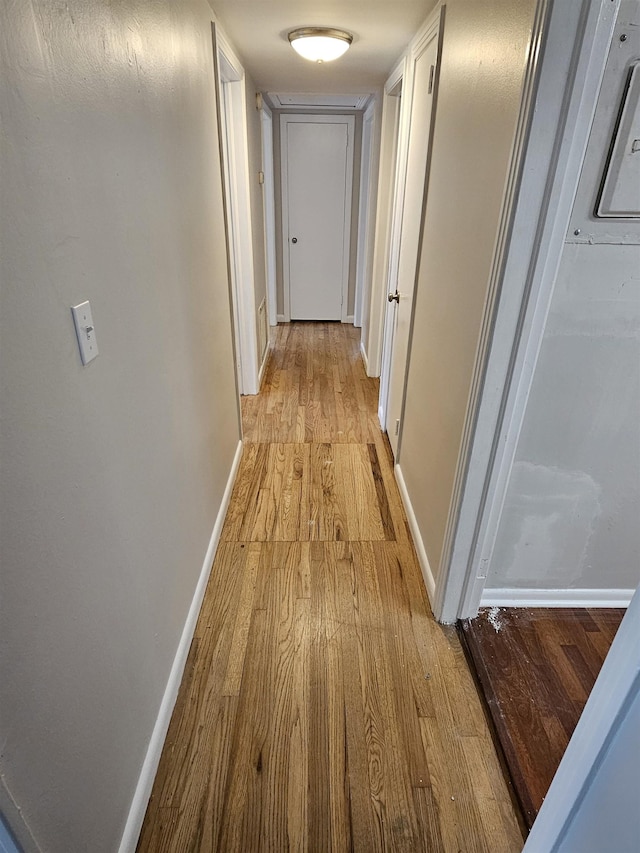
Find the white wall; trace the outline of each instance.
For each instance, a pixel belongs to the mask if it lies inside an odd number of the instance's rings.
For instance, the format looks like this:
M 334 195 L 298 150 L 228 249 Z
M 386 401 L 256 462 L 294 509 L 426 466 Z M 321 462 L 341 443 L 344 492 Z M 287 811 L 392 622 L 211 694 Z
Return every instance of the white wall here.
M 527 50 L 536 3 L 532 0 L 515 4 L 509 0 L 450 0 L 446 6 L 441 66 L 421 257 L 416 288 L 414 320 L 399 459 L 408 495 L 432 573 L 438 574 L 488 287 L 496 239 L 520 103 Z
M 239 436 L 231 335 L 209 9 L 202 0 L 130 0 L 126 3 L 74 0 L 61 4 L 35 0 L 30 3 L 3 3 L 0 12 L 2 147 L 1 477 L 0 482 L 2 592 L 0 653 L 2 780 L 39 845 L 46 851 L 112 851 L 117 847 L 223 494 Z M 79 360 L 69 306 L 90 298 L 101 355 L 84 369 Z
M 518 444 L 487 580 L 487 589 L 538 589 L 633 590 L 640 581 L 640 442 L 637 437 L 640 414 L 640 222 L 597 220 L 593 212 L 629 67 L 640 51 L 640 3 L 633 0 L 622 4 L 589 141 Z M 629 33 L 629 38 L 620 43 L 621 33 Z

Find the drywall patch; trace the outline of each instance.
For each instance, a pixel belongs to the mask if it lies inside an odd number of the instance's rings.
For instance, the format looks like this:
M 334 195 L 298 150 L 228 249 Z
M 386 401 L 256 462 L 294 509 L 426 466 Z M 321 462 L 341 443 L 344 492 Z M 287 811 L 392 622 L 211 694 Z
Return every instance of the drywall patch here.
M 597 482 L 585 472 L 565 470 L 521 461 L 514 464 L 506 507 L 501 523 L 502 534 L 496 546 L 493 563 L 508 585 L 539 587 L 553 586 L 555 581 L 561 581 L 564 586 L 569 586 L 580 578 L 587 559 L 588 547 L 601 511 L 601 489 Z

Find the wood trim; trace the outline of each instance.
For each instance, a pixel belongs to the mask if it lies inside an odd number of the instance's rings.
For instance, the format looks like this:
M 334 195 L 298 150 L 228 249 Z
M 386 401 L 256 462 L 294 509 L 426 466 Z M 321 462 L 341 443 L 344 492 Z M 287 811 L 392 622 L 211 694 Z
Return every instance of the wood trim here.
M 164 743 L 182 679 L 186 662 L 216 551 L 220 540 L 223 525 L 242 456 L 243 443 L 239 441 L 200 573 L 173 662 L 135 790 L 119 848 L 119 853 L 134 853 L 140 832 L 159 763 Z
M 624 608 L 628 607 L 635 591 L 634 589 L 551 589 L 511 588 L 484 589 L 480 604 L 481 607 L 489 607 L 568 608 L 572 607 L 589 608 Z

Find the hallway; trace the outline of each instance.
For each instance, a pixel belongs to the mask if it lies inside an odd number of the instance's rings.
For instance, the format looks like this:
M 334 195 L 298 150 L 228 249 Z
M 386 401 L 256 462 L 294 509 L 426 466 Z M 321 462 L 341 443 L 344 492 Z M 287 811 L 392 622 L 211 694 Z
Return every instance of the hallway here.
M 339 323 L 280 324 L 260 396 L 243 399 L 244 454 L 138 846 L 139 851 L 423 850 L 428 851 L 519 851 L 522 837 L 482 709 L 454 629 L 434 622 L 393 476 L 390 452 L 377 424 L 377 380 L 366 378 L 359 352 L 359 330 Z

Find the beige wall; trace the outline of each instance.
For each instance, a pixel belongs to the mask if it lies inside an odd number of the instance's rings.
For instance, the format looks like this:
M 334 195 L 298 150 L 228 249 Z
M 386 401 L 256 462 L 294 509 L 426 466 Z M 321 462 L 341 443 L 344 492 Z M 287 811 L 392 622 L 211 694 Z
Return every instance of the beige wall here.
M 361 161 L 362 119 L 362 111 L 340 111 L 340 115 L 355 115 L 353 185 L 351 219 L 351 233 L 347 314 L 354 315 L 357 254 L 357 237 L 359 202 L 359 192 Z M 280 114 L 290 114 L 295 111 L 273 110 L 274 151 L 274 183 L 276 231 L 276 271 L 277 293 L 277 311 L 280 316 L 284 313 L 282 233 L 282 195 L 280 129 Z M 335 114 L 334 110 L 314 110 L 314 114 Z
M 518 113 L 525 60 L 536 0 L 448 0 L 447 5 L 431 170 L 420 266 L 416 290 L 415 313 L 399 461 L 434 576 L 438 573 L 485 301 L 504 188 Z
M 55 853 L 116 850 L 220 505 L 239 437 L 233 362 L 213 75 L 210 12 L 204 0 L 130 0 L 126 3 L 74 0 L 61 4 L 36 0 L 0 6 L 2 147 L 1 268 L 1 544 L 0 651 L 2 778 L 43 850 Z M 85 369 L 80 364 L 69 307 L 90 298 L 101 355 Z

